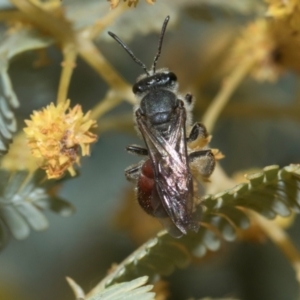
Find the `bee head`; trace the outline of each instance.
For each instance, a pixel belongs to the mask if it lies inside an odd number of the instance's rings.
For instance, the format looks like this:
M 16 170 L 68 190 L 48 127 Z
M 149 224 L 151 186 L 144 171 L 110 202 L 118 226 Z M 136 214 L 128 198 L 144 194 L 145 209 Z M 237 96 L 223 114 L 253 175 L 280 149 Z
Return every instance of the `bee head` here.
M 151 90 L 162 88 L 173 90 L 177 85 L 177 79 L 176 75 L 172 72 L 166 71 L 162 71 L 164 72 L 158 72 L 149 76 L 144 76 L 140 79 L 134 84 L 132 89 L 134 94 L 139 96 Z

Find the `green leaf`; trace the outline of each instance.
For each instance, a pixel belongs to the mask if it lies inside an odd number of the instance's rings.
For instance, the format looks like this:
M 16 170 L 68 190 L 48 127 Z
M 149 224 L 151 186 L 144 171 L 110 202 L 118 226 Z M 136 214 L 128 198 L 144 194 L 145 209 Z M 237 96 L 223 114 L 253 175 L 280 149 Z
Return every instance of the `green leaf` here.
M 15 131 L 16 133 L 17 127 L 16 120 L 13 111 L 15 109 L 20 105 L 15 94 L 12 88 L 11 83 L 9 77 L 7 73 L 7 65 L 1 65 L 0 61 L 0 156 L 7 152 L 8 148 L 8 144 L 12 141 L 12 136 Z
M 134 280 L 127 282 L 116 284 L 90 297 L 86 298 L 86 300 L 139 300 L 141 299 L 146 300 L 150 300 L 155 299 L 155 293 L 149 291 L 154 287 L 151 285 L 143 285 L 148 281 L 148 277 L 144 276 Z
M 0 169 L 0 247 L 5 244 L 6 228 L 8 228 L 11 233 L 16 239 L 21 240 L 27 238 L 30 233 L 30 229 L 37 231 L 41 231 L 48 228 L 48 221 L 42 211 L 48 209 L 52 210 L 64 216 L 70 215 L 74 210 L 70 204 L 63 200 L 55 196 L 51 196 L 47 191 L 53 186 L 57 185 L 57 181 L 44 180 L 44 174 L 43 170 L 38 170 L 33 173 L 28 171 L 21 171 L 11 172 L 4 169 Z
M 14 114 L 14 110 L 19 106 L 19 102 L 13 89 L 11 81 L 8 74 L 9 60 L 21 53 L 30 50 L 44 48 L 48 46 L 53 42 L 51 38 L 39 35 L 34 29 L 23 28 L 13 33 L 1 35 L 0 52 L 0 156 L 7 152 L 9 143 L 11 143 L 13 134 L 16 132 L 17 128 L 16 120 Z
M 207 251 L 217 251 L 220 247 L 222 238 L 228 241 L 233 241 L 236 237 L 235 232 L 237 228 L 242 229 L 248 228 L 250 223 L 244 208 L 253 210 L 270 219 L 278 215 L 285 216 L 289 215 L 293 211 L 298 212 L 300 207 L 300 166 L 295 165 L 286 167 L 280 170 L 278 166 L 272 166 L 264 168 L 263 171 L 248 176 L 249 183 L 240 184 L 233 188 L 217 194 L 205 196 L 198 207 L 199 211 L 204 207 L 204 211 L 202 215 L 201 226 L 198 233 L 190 233 L 180 239 L 173 238 L 164 231 L 159 232 L 156 237 L 148 241 L 128 257 L 109 275 L 97 286 L 97 290 L 119 282 L 130 280 L 138 276 L 147 275 L 151 279 L 158 274 L 167 275 L 171 273 L 175 267 L 185 267 L 189 262 L 192 256 L 197 257 L 201 257 L 205 255 Z
M 77 299 L 88 300 L 139 300 L 141 299 L 146 300 L 155 300 L 155 293 L 149 291 L 154 287 L 151 285 L 144 285 L 148 282 L 148 277 L 144 276 L 133 280 L 128 282 L 119 283 L 100 291 L 98 290 L 94 290 L 87 296 L 85 296 L 83 291 L 81 287 L 75 282 L 70 278 L 66 278 L 73 291 Z

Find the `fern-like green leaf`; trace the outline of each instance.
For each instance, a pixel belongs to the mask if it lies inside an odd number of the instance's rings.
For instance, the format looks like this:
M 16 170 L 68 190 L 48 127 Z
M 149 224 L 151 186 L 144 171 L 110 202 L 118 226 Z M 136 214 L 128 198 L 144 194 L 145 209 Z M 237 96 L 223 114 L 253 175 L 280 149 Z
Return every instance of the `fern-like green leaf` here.
M 130 280 L 138 276 L 147 275 L 151 278 L 158 274 L 167 275 L 171 273 L 175 267 L 184 267 L 189 263 L 191 256 L 202 257 L 208 250 L 213 251 L 219 250 L 222 238 L 228 241 L 233 241 L 236 237 L 235 233 L 237 228 L 242 229 L 248 228 L 250 223 L 245 209 L 251 209 L 270 219 L 274 218 L 277 215 L 288 216 L 292 210 L 298 212 L 300 207 L 300 166 L 287 166 L 280 170 L 278 166 L 272 166 L 264 168 L 263 171 L 248 176 L 249 183 L 244 183 L 218 194 L 204 197 L 198 209 L 204 206 L 204 210 L 201 223 L 202 225 L 198 233 L 190 233 L 180 239 L 174 239 L 164 231 L 160 232 L 157 236 L 143 245 L 127 258 L 109 275 L 96 287 L 100 289 L 111 285 L 117 282 L 121 282 Z
M 141 300 L 139 299 L 148 300 L 155 300 L 155 293 L 151 291 L 153 287 L 152 285 L 145 285 L 149 279 L 146 275 L 142 277 L 138 278 L 128 282 L 123 282 L 112 286 L 97 292 L 93 291 L 87 296 L 85 296 L 83 291 L 81 287 L 75 282 L 70 278 L 66 278 L 73 291 L 77 299 L 88 300 L 130 300 Z
M 34 173 L 27 171 L 23 171 L 11 172 L 4 169 L 0 169 L 0 247 L 4 245 L 7 239 L 7 228 L 16 239 L 21 240 L 27 238 L 31 229 L 38 231 L 45 230 L 48 226 L 48 222 L 41 210 L 50 209 L 64 216 L 72 214 L 74 210 L 72 206 L 64 200 L 51 196 L 47 191 L 58 182 L 48 180 L 43 182 L 44 176 L 43 170 L 38 170 Z
M 128 282 L 123 282 L 112 286 L 90 297 L 86 298 L 86 300 L 141 300 L 139 299 L 148 300 L 155 300 L 155 293 L 149 291 L 154 287 L 151 285 L 145 285 L 148 280 L 148 276 L 144 276 Z
M 0 156 L 7 152 L 8 145 L 12 140 L 12 136 L 15 131 L 16 133 L 17 127 L 15 117 L 13 111 L 15 109 L 20 105 L 15 94 L 12 88 L 10 80 L 7 73 L 7 65 L 0 65 Z
M 22 29 L 6 35 L 2 33 L 0 47 L 0 156 L 7 152 L 9 143 L 12 141 L 12 135 L 16 132 L 17 128 L 16 120 L 14 114 L 14 110 L 19 106 L 19 102 L 13 89 L 11 81 L 7 72 L 9 64 L 9 60 L 15 56 L 25 51 L 42 48 L 46 47 L 52 43 L 52 40 L 48 37 L 44 37 L 40 35 L 33 29 Z

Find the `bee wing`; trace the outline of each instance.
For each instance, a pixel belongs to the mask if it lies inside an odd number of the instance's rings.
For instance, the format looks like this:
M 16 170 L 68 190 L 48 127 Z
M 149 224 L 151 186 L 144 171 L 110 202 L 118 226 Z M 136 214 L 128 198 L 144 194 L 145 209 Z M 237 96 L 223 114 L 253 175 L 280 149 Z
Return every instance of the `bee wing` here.
M 173 149 L 168 156 L 160 159 L 157 166 L 158 172 L 156 179 L 155 178 L 157 190 L 163 205 L 169 216 L 176 226 L 182 233 L 186 234 L 188 229 L 197 230 L 196 225 L 193 220 L 192 214 L 193 212 L 193 186 L 192 177 L 186 165 L 185 167 L 182 163 L 178 164 L 172 157 Z
M 184 108 L 179 108 L 178 116 L 171 126 L 171 133 L 167 141 L 159 132 L 153 133 L 146 124 L 142 116 L 137 119 L 137 123 L 147 145 L 149 151 L 149 155 L 152 162 L 155 175 L 156 188 L 164 208 L 171 220 L 182 233 L 186 234 L 188 229 L 197 231 L 199 225 L 194 221 L 192 216 L 193 210 L 193 183 L 187 160 L 185 125 L 185 112 Z M 171 230 L 170 224 L 165 221 L 164 226 Z M 178 234 L 170 234 L 178 236 Z

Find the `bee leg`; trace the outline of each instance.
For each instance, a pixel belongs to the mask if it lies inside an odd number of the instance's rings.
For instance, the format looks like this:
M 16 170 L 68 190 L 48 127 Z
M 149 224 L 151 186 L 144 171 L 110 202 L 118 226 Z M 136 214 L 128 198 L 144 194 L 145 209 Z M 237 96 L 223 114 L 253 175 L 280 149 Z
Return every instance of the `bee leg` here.
M 184 98 L 187 104 L 190 105 L 192 104 L 193 98 L 192 94 L 188 93 L 187 93 Z
M 192 142 L 198 139 L 199 138 L 205 139 L 209 137 L 206 127 L 201 123 L 198 122 L 193 125 L 193 126 L 188 137 L 187 138 L 187 142 Z
M 135 164 L 130 166 L 125 169 L 125 176 L 128 181 L 135 182 L 138 180 L 140 173 L 142 165 L 140 162 L 139 164 Z
M 202 177 L 207 178 L 211 175 L 215 167 L 216 162 L 215 159 L 214 155 L 210 149 L 206 150 L 202 150 L 193 152 L 188 155 L 189 164 L 190 163 L 191 163 Z
M 148 151 L 147 149 L 140 146 L 134 145 L 129 145 L 131 146 L 127 146 L 126 149 L 128 152 L 133 154 L 146 156 L 148 155 Z

